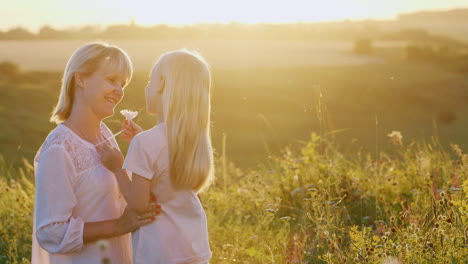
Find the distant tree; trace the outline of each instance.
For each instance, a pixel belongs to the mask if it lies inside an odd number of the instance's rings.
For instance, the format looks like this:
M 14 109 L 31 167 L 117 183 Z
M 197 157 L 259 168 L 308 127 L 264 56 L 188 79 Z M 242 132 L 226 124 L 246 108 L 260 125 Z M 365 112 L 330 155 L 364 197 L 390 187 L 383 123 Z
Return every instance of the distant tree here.
M 21 78 L 20 79 L 21 75 L 20 67 L 16 64 L 11 62 L 6 61 L 0 63 L 0 80 L 2 80 L 8 82 L 18 82 Z
M 359 39 L 354 42 L 353 52 L 357 54 L 364 55 L 368 55 L 372 53 L 373 51 L 372 42 L 371 40 L 366 38 L 361 38 L 363 39 Z
M 457 117 L 455 113 L 450 111 L 444 111 L 439 113 L 438 120 L 440 123 L 448 125 L 453 123 L 456 121 Z
M 39 31 L 38 36 L 41 39 L 56 39 L 61 38 L 61 33 L 50 26 L 48 25 L 44 25 L 46 26 L 41 27 Z
M 34 39 L 35 37 L 35 35 L 27 30 L 21 27 L 17 27 L 10 30 L 5 33 L 4 34 L 5 39 L 9 39 L 13 40 L 17 39 L 19 40 L 30 39 Z
M 81 28 L 74 31 L 72 37 L 76 39 L 94 39 L 99 38 L 99 36 L 102 32 L 102 30 L 98 27 L 100 26 L 92 25 L 88 25 L 86 26 Z

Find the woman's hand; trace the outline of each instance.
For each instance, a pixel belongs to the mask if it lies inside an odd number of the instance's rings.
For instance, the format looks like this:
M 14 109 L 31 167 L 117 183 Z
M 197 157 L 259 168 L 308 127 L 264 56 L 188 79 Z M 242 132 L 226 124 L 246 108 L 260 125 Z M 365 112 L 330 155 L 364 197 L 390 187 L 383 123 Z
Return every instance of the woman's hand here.
M 121 135 L 120 136 L 123 140 L 129 143 L 133 138 L 136 135 L 144 131 L 143 130 L 143 129 L 131 120 L 130 121 L 126 120 L 127 121 L 124 121 L 122 129 L 123 131 Z
M 120 231 L 121 229 L 121 234 L 125 234 L 129 232 L 133 232 L 142 226 L 149 224 L 156 220 L 156 216 L 160 213 L 158 206 L 152 201 L 146 211 L 140 214 L 139 214 L 134 210 L 127 206 L 124 211 L 122 215 L 118 220 L 118 224 Z
M 101 163 L 109 170 L 115 173 L 120 169 L 122 169 L 124 158 L 122 154 L 119 149 L 115 148 L 113 148 L 107 143 L 105 143 L 97 149 L 101 157 Z

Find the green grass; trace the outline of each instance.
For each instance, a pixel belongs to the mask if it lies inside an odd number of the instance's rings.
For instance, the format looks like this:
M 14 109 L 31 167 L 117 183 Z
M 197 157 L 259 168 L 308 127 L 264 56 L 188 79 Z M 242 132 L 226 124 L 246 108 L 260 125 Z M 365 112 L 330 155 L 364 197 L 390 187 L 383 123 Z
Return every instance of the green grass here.
M 393 146 L 393 154 L 381 152 L 379 160 L 372 159 L 373 154 L 360 152 L 353 158 L 348 158 L 336 149 L 333 144 L 314 134 L 301 149 L 284 149 L 283 154 L 271 157 L 267 162 L 258 164 L 257 169 L 241 170 L 222 157 L 217 160 L 217 180 L 211 188 L 200 196 L 207 214 L 211 247 L 213 252 L 212 263 L 379 263 L 392 257 L 403 263 L 466 263 L 468 259 L 468 235 L 465 230 L 468 223 L 468 158 L 457 145 L 453 147 L 454 151 L 447 152 L 441 148 L 438 142 L 424 144 L 415 142 Z M 33 198 L 32 168 L 27 162 L 19 169 L 9 169 L 3 161 L 0 165 L 0 215 L 3 219 L 0 223 L 0 263 L 26 263 L 30 257 L 31 221 Z

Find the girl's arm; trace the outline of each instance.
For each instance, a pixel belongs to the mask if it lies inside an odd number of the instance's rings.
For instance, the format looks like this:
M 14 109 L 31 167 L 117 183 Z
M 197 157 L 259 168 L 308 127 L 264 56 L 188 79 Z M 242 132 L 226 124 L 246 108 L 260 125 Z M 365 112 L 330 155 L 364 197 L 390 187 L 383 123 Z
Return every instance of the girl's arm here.
M 130 195 L 130 189 L 132 182 L 128 176 L 127 172 L 125 169 L 121 168 L 114 171 L 113 171 L 116 177 L 119 187 L 120 190 L 124 197 L 127 202 L 128 203 Z
M 151 185 L 151 181 L 146 178 L 135 173 L 132 174 L 132 179 L 129 198 L 127 201 L 129 206 L 137 212 L 144 212 L 149 205 L 150 201 L 150 195 L 151 191 L 150 189 Z M 157 208 L 160 208 L 159 205 L 156 205 Z
M 130 194 L 130 190 L 131 182 L 130 178 L 129 178 L 126 170 L 122 168 L 123 162 L 124 162 L 124 158 L 121 152 L 117 148 L 113 148 L 107 143 L 101 146 L 97 147 L 98 152 L 101 156 L 101 161 L 103 165 L 115 175 L 119 186 L 119 188 L 128 204 Z
M 106 144 L 100 149 L 101 159 L 104 166 L 115 174 L 120 189 L 130 207 L 138 212 L 143 213 L 148 207 L 150 203 L 150 200 L 155 200 L 151 195 L 150 187 L 151 181 L 135 173 L 132 174 L 132 180 L 130 180 L 125 169 L 122 168 L 123 160 L 123 156 L 117 148 L 112 148 Z M 156 208 L 160 208 L 158 204 Z

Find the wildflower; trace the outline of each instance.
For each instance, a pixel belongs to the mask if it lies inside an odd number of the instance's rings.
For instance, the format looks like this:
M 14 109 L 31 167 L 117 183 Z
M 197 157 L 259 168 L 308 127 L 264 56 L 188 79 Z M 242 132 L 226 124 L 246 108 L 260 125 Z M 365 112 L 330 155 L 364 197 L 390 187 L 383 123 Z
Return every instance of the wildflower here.
M 391 216 L 393 217 L 390 217 L 390 222 L 394 222 L 395 221 L 395 217 Z
M 451 144 L 452 149 L 457 155 L 458 156 L 461 158 L 464 158 L 465 156 L 465 155 L 462 149 L 456 144 Z
M 402 145 L 402 137 L 403 139 L 401 132 L 399 131 L 392 131 L 391 133 L 387 135 L 390 139 L 391 142 L 396 145 Z
M 384 260 L 383 260 L 382 264 L 398 264 L 400 263 L 397 258 L 393 257 L 389 257 L 387 258 Z
M 109 248 L 109 244 L 108 240 L 102 239 L 101 241 L 100 239 L 97 243 L 98 246 L 101 251 L 104 251 Z
M 126 109 L 122 110 L 119 112 L 125 117 L 127 121 L 130 121 L 135 118 L 138 114 L 138 112 L 137 111 L 133 111 Z

